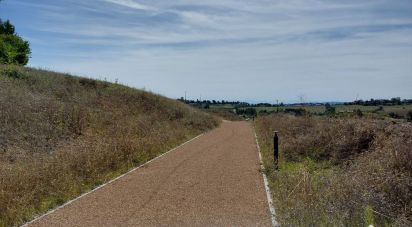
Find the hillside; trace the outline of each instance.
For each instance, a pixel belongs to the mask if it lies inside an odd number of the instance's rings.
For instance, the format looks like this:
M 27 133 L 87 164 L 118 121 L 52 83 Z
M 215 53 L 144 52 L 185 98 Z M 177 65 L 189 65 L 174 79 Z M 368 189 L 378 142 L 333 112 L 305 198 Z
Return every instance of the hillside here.
M 193 137 L 217 126 L 220 122 L 213 117 L 179 102 L 151 93 L 127 87 L 122 85 L 29 68 L 0 65 L 0 227 L 19 224 L 103 183 Z

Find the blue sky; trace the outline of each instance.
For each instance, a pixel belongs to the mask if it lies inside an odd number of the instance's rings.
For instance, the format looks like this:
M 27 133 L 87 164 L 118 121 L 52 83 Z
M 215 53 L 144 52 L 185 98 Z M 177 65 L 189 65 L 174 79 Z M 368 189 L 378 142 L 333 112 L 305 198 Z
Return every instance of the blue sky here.
M 254 102 L 298 102 L 301 96 L 307 101 L 338 101 L 353 100 L 357 97 L 365 99 L 399 97 L 412 99 L 412 0 L 274 0 L 204 0 L 200 1 L 176 0 L 172 1 L 143 0 L 5 0 L 0 5 L 0 19 L 10 19 L 15 25 L 18 33 L 31 43 L 33 53 L 29 65 L 33 66 L 113 81 L 117 79 L 127 85 L 148 90 L 174 98 L 182 97 L 187 90 L 188 98 L 238 100 Z

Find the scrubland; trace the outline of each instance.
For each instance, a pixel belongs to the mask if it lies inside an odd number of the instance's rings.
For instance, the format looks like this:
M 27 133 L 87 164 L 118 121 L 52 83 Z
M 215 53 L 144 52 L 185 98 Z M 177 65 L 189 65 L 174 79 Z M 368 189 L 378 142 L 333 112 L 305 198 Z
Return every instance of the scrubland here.
M 219 120 L 212 116 L 173 100 L 148 92 L 127 87 L 122 85 L 41 70 L 21 67 L 0 65 L 0 226 L 18 225 L 99 185 L 199 134 L 215 127 L 219 124 Z
M 412 226 L 412 123 L 406 121 L 385 119 L 381 120 L 362 117 L 342 117 L 296 116 L 281 114 L 274 114 L 260 117 L 256 120 L 255 124 L 270 185 L 273 195 L 278 221 L 285 226 L 366 226 L 370 224 L 377 226 Z M 273 163 L 272 148 L 272 138 L 274 130 L 279 131 L 280 139 L 280 157 L 279 170 L 275 170 Z

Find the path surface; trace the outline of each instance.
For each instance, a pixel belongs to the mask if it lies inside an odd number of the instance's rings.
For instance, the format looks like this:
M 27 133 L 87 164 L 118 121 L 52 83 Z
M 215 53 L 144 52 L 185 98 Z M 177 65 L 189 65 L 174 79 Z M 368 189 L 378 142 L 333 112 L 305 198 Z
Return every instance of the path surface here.
M 28 226 L 272 226 L 262 177 L 259 171 L 258 155 L 254 137 L 253 129 L 248 122 L 224 122 L 222 126 L 175 150 L 141 168 L 136 170 L 109 184 L 40 219 Z

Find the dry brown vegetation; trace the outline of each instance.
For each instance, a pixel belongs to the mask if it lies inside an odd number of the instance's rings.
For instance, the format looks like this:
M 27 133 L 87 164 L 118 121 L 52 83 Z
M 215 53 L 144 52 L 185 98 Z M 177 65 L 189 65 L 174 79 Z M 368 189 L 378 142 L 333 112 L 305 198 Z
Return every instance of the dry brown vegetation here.
M 34 216 L 42 213 L 132 168 L 141 164 L 192 137 L 217 126 L 219 122 L 213 117 L 178 102 L 154 94 L 120 85 L 45 71 L 13 66 L 0 66 L 0 226 L 16 225 L 29 220 Z
M 400 121 L 382 120 L 376 120 L 364 118 L 336 118 L 304 116 L 300 117 L 279 114 L 261 117 L 255 122 L 266 168 L 274 198 L 278 221 L 284 226 L 363 226 L 371 224 L 378 226 L 412 226 L 412 123 Z M 280 169 L 276 172 L 273 167 L 272 146 L 272 130 L 280 130 Z

